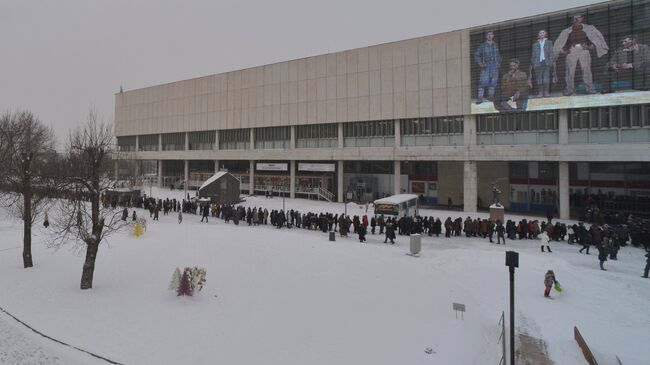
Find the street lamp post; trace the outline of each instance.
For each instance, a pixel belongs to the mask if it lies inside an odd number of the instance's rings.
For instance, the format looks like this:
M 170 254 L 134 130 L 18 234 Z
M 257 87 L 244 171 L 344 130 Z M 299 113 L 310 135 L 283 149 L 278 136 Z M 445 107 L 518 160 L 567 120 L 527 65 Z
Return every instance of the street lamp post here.
M 515 317 L 514 310 L 515 297 L 514 296 L 514 278 L 515 268 L 518 267 L 518 253 L 514 251 L 506 251 L 506 264 L 509 268 L 510 298 L 510 351 L 511 365 L 515 365 L 515 335 L 514 328 L 515 330 L 514 317 Z

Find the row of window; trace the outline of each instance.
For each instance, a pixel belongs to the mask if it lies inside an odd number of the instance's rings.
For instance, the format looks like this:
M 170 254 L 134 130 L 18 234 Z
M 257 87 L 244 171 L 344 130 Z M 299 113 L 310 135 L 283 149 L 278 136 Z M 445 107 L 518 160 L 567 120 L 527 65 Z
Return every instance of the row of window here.
M 650 126 L 650 104 L 578 109 L 570 110 L 568 114 L 568 129 L 637 128 Z M 559 112 L 555 110 L 518 113 L 486 114 L 477 116 L 477 133 L 484 134 L 506 132 L 558 131 Z M 401 136 L 429 136 L 463 134 L 464 117 L 440 117 L 438 118 L 420 118 L 399 120 Z M 337 147 L 335 141 L 338 137 L 338 126 L 335 122 L 328 124 L 302 125 L 296 126 L 296 147 Z M 343 123 L 343 137 L 347 139 L 393 137 L 395 132 L 394 120 Z M 256 148 L 287 148 L 291 137 L 291 126 L 254 128 Z M 137 145 L 140 151 L 158 151 L 159 134 L 141 135 L 136 142 L 136 136 L 117 136 L 118 150 L 123 151 L 134 151 Z M 219 130 L 219 149 L 248 149 L 250 142 L 250 129 Z M 187 133 L 189 150 L 212 150 L 216 142 L 215 131 L 201 131 Z M 163 150 L 183 150 L 185 146 L 185 133 L 169 133 L 160 135 Z M 300 140 L 322 140 L 323 142 L 306 143 Z
M 568 123 L 569 129 L 596 129 L 619 128 L 650 126 L 650 105 L 646 104 L 642 105 L 629 105 L 608 107 L 577 109 L 571 110 L 568 115 Z
M 162 151 L 180 151 L 185 149 L 185 133 L 170 133 L 166 134 L 162 134 L 161 137 Z
M 343 134 L 344 138 L 353 137 L 379 137 L 394 136 L 395 133 L 394 120 L 383 120 L 381 121 L 371 121 L 347 123 L 343 124 Z
M 274 127 L 254 128 L 254 137 L 255 141 L 289 141 L 291 138 L 289 125 L 282 127 Z
M 407 119 L 400 121 L 400 130 L 402 136 L 418 135 L 463 134 L 463 125 L 464 117 L 439 117 L 437 118 L 429 118 Z
M 558 111 L 539 111 L 541 112 L 517 113 L 491 114 L 478 116 L 477 121 L 477 129 L 478 133 L 530 131 L 552 131 L 558 129 Z
M 189 150 L 212 150 L 216 141 L 215 131 L 199 131 L 197 132 L 188 132 L 188 146 Z
M 300 125 L 296 127 L 296 140 L 309 139 L 338 139 L 338 126 L 334 122 L 329 124 Z

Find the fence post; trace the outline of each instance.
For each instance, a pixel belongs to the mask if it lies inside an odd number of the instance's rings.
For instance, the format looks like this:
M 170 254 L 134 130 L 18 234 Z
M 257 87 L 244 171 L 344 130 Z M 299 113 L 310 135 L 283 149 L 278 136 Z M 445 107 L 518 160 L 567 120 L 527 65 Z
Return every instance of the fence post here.
M 590 365 L 598 365 L 598 363 L 595 358 L 593 354 L 586 343 L 584 339 L 581 335 L 578 329 L 574 325 L 574 337 L 578 345 L 581 349 L 586 360 Z

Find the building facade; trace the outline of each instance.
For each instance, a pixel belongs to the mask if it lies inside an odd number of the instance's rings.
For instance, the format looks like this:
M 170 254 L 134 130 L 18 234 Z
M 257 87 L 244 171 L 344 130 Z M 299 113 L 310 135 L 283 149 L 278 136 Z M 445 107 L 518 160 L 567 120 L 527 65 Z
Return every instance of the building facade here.
M 460 207 L 469 212 L 491 205 L 493 184 L 502 191 L 501 199 L 506 208 L 516 211 L 554 211 L 565 219 L 592 194 L 602 204 L 628 211 L 647 210 L 646 199 L 650 194 L 650 50 L 650 3 L 630 0 L 607 3 L 489 25 L 272 64 L 118 93 L 115 97 L 115 134 L 117 138 L 116 173 L 118 178 L 145 177 L 159 185 L 196 186 L 221 168 L 240 178 L 242 191 L 285 193 L 293 197 L 315 197 L 342 202 L 346 200 L 366 201 L 398 193 L 417 193 L 425 204 Z

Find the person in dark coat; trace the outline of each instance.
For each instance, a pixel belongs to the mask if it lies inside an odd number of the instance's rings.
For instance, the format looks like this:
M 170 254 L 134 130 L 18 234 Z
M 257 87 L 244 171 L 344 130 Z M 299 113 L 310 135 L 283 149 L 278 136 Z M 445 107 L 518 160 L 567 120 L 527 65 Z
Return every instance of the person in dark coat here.
M 365 225 L 361 224 L 357 229 L 358 237 L 360 242 L 362 243 L 366 242 L 366 238 L 365 238 L 367 230 Z
M 599 254 L 598 257 L 600 265 L 600 269 L 604 271 L 607 271 L 607 269 L 605 269 L 603 265 L 606 260 L 607 262 L 607 258 L 608 252 L 606 247 L 604 247 L 606 246 L 601 244 L 597 246 Z
M 488 220 L 487 234 L 490 243 L 493 243 L 493 240 L 492 240 L 495 229 L 495 224 L 490 220 L 489 222 Z
M 446 238 L 450 238 L 453 226 L 453 223 L 450 217 L 447 217 L 444 224 L 445 228 L 445 236 Z
M 386 226 L 385 240 L 384 243 L 387 243 L 388 240 L 390 240 L 392 245 L 393 243 L 394 245 L 395 233 L 395 224 L 391 221 L 389 221 Z
M 377 224 L 377 219 L 373 216 L 371 219 L 370 223 L 371 229 L 371 234 L 375 235 L 375 231 Z
M 504 235 L 505 229 L 501 221 L 499 220 L 497 220 L 497 224 L 496 225 L 495 230 L 497 233 L 497 244 L 500 244 L 501 240 L 503 240 L 503 244 L 505 245 L 505 239 Z
M 134 223 L 137 219 L 136 211 L 134 209 L 132 216 L 132 221 L 134 221 Z
M 589 254 L 589 250 L 591 242 L 591 234 L 586 229 L 582 223 L 581 221 L 578 226 L 578 230 L 577 234 L 579 238 L 582 245 L 582 247 L 579 251 L 581 254 L 586 248 L 586 254 Z
M 646 264 L 644 269 L 644 273 L 642 277 L 647 278 L 649 277 L 650 267 L 650 253 L 646 253 L 645 258 L 646 256 Z
M 121 219 L 124 221 L 126 221 L 128 217 L 128 212 L 127 208 L 123 208 L 125 209 L 123 210 Z
M 205 221 L 207 223 L 208 223 L 208 219 L 210 212 L 209 206 L 210 205 L 206 204 L 202 207 L 202 217 L 201 222 L 203 222 L 205 218 Z
M 438 238 L 441 233 L 442 227 L 442 223 L 440 219 L 439 218 L 435 218 L 437 219 L 433 222 L 433 232 Z M 449 223 L 451 227 L 451 220 Z

